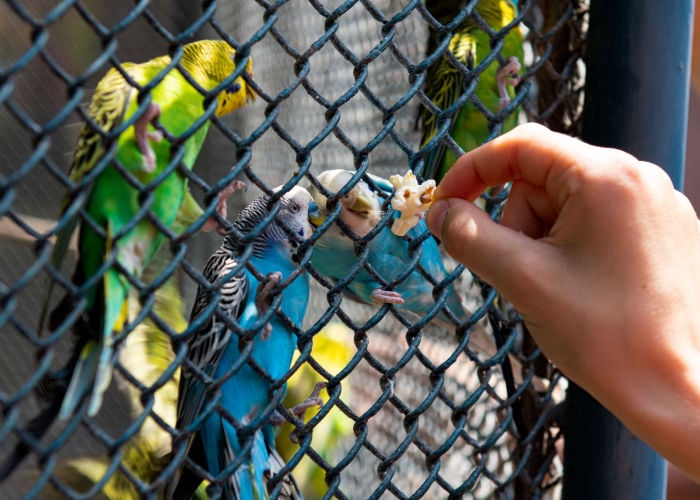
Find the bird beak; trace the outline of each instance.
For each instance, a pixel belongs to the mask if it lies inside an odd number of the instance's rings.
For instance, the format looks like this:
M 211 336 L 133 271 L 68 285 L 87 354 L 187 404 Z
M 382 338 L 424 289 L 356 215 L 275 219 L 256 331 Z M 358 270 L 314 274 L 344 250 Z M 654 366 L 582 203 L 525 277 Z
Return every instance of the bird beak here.
M 374 199 L 370 198 L 361 192 L 356 198 L 355 202 L 351 206 L 345 207 L 350 211 L 356 214 L 361 215 L 366 215 L 372 211 L 375 210 L 376 204 Z
M 251 102 L 255 102 L 256 98 L 256 94 L 255 93 L 250 85 L 246 85 L 246 100 Z
M 325 221 L 325 217 L 321 214 L 317 204 L 314 202 L 310 202 L 308 209 L 308 219 L 311 224 L 315 227 L 319 226 Z

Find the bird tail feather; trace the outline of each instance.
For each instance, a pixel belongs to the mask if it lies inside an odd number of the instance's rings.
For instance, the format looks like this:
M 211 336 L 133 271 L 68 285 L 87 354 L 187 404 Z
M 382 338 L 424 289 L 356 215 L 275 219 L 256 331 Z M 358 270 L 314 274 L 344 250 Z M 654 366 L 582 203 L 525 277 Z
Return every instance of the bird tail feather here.
M 109 269 L 104 275 L 104 296 L 105 314 L 101 336 L 103 340 L 99 354 L 99 359 L 96 369 L 95 381 L 87 414 L 93 417 L 99 410 L 102 403 L 103 396 L 111 381 L 116 340 L 115 335 L 122 331 L 128 319 L 128 289 L 122 276 L 115 269 Z
M 258 430 L 253 437 L 253 444 L 250 451 L 250 460 L 243 463 L 235 472 L 231 478 L 230 485 L 233 490 L 234 499 L 243 500 L 262 500 L 268 498 L 264 477 L 265 470 L 268 468 L 269 454 L 262 431 Z M 231 445 L 240 443 L 235 428 L 229 422 L 222 421 L 225 438 L 222 446 L 223 458 L 223 465 L 230 464 L 235 458 L 237 453 Z M 240 449 L 240 445 L 235 447 Z
M 269 455 L 262 431 L 258 430 L 254 436 L 254 442 L 251 451 L 251 456 L 252 470 L 254 478 L 254 486 L 258 494 L 258 498 L 267 498 L 267 490 L 264 479 L 264 472 L 268 469 Z
M 93 341 L 88 341 L 82 349 L 78 360 L 75 367 L 72 372 L 71 379 L 62 402 L 59 414 L 59 420 L 65 420 L 74 414 L 84 395 L 92 384 L 98 358 L 97 354 L 100 349 L 97 342 Z
M 73 414 L 83 398 L 88 392 L 90 399 L 86 415 L 93 417 L 97 414 L 102 404 L 104 394 L 111 382 L 115 347 L 115 334 L 121 331 L 128 317 L 128 290 L 124 283 L 123 279 L 116 270 L 108 269 L 103 278 L 103 294 L 98 294 L 104 300 L 96 300 L 95 305 L 96 309 L 102 307 L 104 314 L 99 315 L 103 318 L 99 321 L 101 331 L 98 338 L 89 340 L 82 349 L 78 361 L 74 370 L 59 413 L 59 418 L 64 421 Z M 92 315 L 99 314 L 99 311 L 92 311 Z

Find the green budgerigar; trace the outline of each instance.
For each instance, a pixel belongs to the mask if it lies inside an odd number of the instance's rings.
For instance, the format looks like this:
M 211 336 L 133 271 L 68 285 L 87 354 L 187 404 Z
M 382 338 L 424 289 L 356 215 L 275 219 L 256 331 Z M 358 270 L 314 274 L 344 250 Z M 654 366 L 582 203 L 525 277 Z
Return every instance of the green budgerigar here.
M 252 78 L 252 60 L 235 76 L 235 50 L 225 41 L 204 40 L 187 44 L 170 56 L 162 56 L 141 64 L 125 63 L 108 71 L 98 84 L 87 111 L 88 119 L 79 137 L 69 175 L 71 183 L 63 205 L 52 261 L 53 272 L 61 272 L 71 235 L 78 226 L 78 258 L 71 288 L 49 316 L 48 329 L 54 334 L 71 328 L 75 335 L 75 350 L 65 369 L 50 376 L 51 401 L 45 411 L 28 424 L 28 429 L 35 437 L 42 436 L 56 416 L 64 420 L 75 413 L 85 400 L 87 415 L 92 416 L 99 411 L 104 393 L 110 382 L 117 348 L 121 337 L 128 332 L 128 293 L 165 239 L 165 232 L 175 232 L 204 213 L 189 193 L 184 169 L 192 169 L 210 126 L 207 113 L 222 116 L 245 104 L 254 94 L 243 73 Z M 217 211 L 225 217 L 226 199 L 241 183 L 233 183 L 218 196 Z M 14 454 L 6 465 L 0 468 L 0 476 L 7 475 L 27 451 Z M 44 316 L 42 312 L 39 329 L 44 330 Z M 217 226 L 210 219 L 203 226 Z
M 70 172 L 70 180 L 82 187 L 77 194 L 69 193 L 65 208 L 72 210 L 80 205 L 85 213 L 74 217 L 80 225 L 79 244 L 79 259 L 73 281 L 84 289 L 84 311 L 76 326 L 83 345 L 60 411 L 61 419 L 71 415 L 86 393 L 90 393 L 88 415 L 96 414 L 101 404 L 102 395 L 110 381 L 115 341 L 127 320 L 127 294 L 131 285 L 129 277 L 138 278 L 166 237 L 158 225 L 172 229 L 180 212 L 191 212 L 194 202 L 187 189 L 187 179 L 178 169 L 176 157 L 181 147 L 183 164 L 191 170 L 207 134 L 208 122 L 204 121 L 197 129 L 195 122 L 205 115 L 205 93 L 218 88 L 235 70 L 234 51 L 225 41 L 205 40 L 184 45 L 178 67 L 167 69 L 172 62 L 169 56 L 158 57 L 142 64 L 123 63 L 121 70 L 112 68 L 99 83 L 87 113 L 94 122 L 84 127 L 79 139 Z M 253 94 L 247 82 L 240 75 L 218 94 L 215 115 L 222 116 L 244 105 Z M 77 302 L 70 296 L 59 305 L 50 318 L 50 329 L 57 329 Z M 68 225 L 58 236 L 54 263 L 60 267 L 63 238 L 69 237 L 72 228 Z M 128 82 L 122 71 L 137 85 L 145 86 L 156 80 L 161 80 L 141 99 L 139 90 Z M 124 130 L 111 140 L 105 136 L 129 124 Z M 247 71 L 251 71 L 253 62 L 249 59 Z M 185 73 L 197 84 L 190 83 Z
M 424 90 L 425 94 L 440 111 L 446 111 L 460 100 L 466 98 L 455 113 L 442 119 L 438 114 L 426 106 L 421 109 L 421 149 L 443 128 L 465 152 L 473 149 L 487 141 L 490 131 L 489 114 L 494 115 L 501 111 L 514 96 L 514 87 L 519 81 L 519 74 L 523 57 L 523 35 L 518 25 L 514 23 L 517 13 L 516 5 L 510 0 L 478 0 L 469 14 L 449 33 L 444 34 L 431 26 L 427 46 L 427 57 L 436 52 L 448 36 L 450 41 L 440 58 L 427 69 Z M 426 155 L 422 176 L 425 180 L 431 178 L 439 182 L 459 156 L 443 140 Z M 435 19 L 443 25 L 449 25 L 464 8 L 475 2 L 439 0 L 426 0 L 426 8 Z M 511 129 L 517 124 L 518 114 L 516 110 L 503 119 L 503 132 Z M 503 44 L 498 57 L 493 57 L 492 53 L 502 37 Z M 473 98 L 477 99 L 480 105 L 473 102 Z

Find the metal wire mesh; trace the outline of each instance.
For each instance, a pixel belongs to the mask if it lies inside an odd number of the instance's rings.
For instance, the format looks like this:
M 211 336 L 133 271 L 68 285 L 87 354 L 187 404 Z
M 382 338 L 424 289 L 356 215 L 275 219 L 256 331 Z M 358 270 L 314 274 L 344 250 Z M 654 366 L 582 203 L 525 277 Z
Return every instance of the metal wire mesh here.
M 421 165 L 418 113 L 426 98 L 420 87 L 430 19 L 418 0 L 334 1 L 293 0 L 274 3 L 258 0 L 215 2 L 137 1 L 132 5 L 94 1 L 6 1 L 0 4 L 0 28 L 6 35 L 0 43 L 0 135 L 4 138 L 0 166 L 0 290 L 3 348 L 0 352 L 0 463 L 6 459 L 16 444 L 28 439 L 22 430 L 42 405 L 37 390 L 44 350 L 35 324 L 45 299 L 50 246 L 44 244 L 57 222 L 74 144 L 84 120 L 82 113 L 99 78 L 116 62 L 149 60 L 193 39 L 225 38 L 254 59 L 257 102 L 214 121 L 188 186 L 196 199 L 210 202 L 211 188 L 233 172 L 248 183 L 248 192 L 233 197 L 229 209 L 236 213 L 262 191 L 293 181 L 307 187 L 321 171 L 333 168 L 356 169 L 384 177 Z M 539 353 L 513 310 L 486 285 L 443 255 L 448 268 L 459 273 L 455 285 L 473 315 L 464 336 L 388 306 L 379 308 L 332 295 L 311 267 L 311 298 L 299 336 L 299 359 L 289 371 L 329 383 L 322 408 L 301 428 L 301 444 L 290 443 L 290 426 L 278 433 L 278 445 L 307 498 L 493 498 L 534 498 L 557 495 L 561 476 L 556 403 L 561 399 L 564 381 Z M 149 366 L 148 345 L 159 345 L 172 361 L 169 336 L 185 329 L 177 320 L 166 327 L 158 319 L 175 316 L 183 323 L 196 292 L 198 270 L 220 242 L 215 234 L 196 234 L 162 250 L 143 281 L 155 280 L 164 269 L 175 269 L 170 280 L 177 297 L 149 309 L 137 292 L 130 302 L 160 328 L 135 326 L 121 346 L 116 375 L 96 418 L 81 417 L 74 426 L 57 421 L 1 487 L 3 498 L 101 497 L 130 498 L 161 495 L 174 470 L 168 467 L 177 388 L 175 372 L 164 385 L 152 386 L 162 371 Z M 581 61 L 586 32 L 586 3 L 533 0 L 520 3 L 514 28 L 525 32 L 525 70 L 515 98 L 520 121 L 533 120 L 574 135 L 578 134 L 585 70 Z M 55 368 L 69 356 L 72 340 L 66 335 L 50 347 Z M 338 367 L 318 348 L 325 334 L 338 344 L 332 349 L 347 353 Z M 487 210 L 497 218 L 506 192 L 483 201 Z M 298 378 L 290 380 L 288 407 L 297 392 Z M 331 420 L 336 425 L 325 441 L 318 438 Z M 491 135 L 501 131 L 496 119 Z M 177 254 L 186 248 L 184 262 Z

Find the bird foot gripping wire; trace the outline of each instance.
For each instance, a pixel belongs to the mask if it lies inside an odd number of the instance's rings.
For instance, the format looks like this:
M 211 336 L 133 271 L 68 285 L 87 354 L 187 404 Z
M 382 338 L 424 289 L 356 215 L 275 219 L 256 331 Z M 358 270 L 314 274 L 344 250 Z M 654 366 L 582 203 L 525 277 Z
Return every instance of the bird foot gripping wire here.
M 227 199 L 236 192 L 245 189 L 245 182 L 238 180 L 234 180 L 219 192 L 216 211 L 220 218 L 227 221 Z M 204 231 L 209 231 L 215 228 L 218 234 L 225 236 L 226 232 L 226 228 L 221 224 L 218 221 L 216 216 L 212 216 L 204 223 L 203 228 Z
M 288 410 L 291 414 L 300 419 L 303 419 L 306 411 L 310 408 L 316 406 L 322 406 L 323 400 L 320 396 L 320 391 L 324 389 L 328 384 L 325 382 L 317 382 L 309 397 L 304 401 L 296 405 Z
M 255 305 L 258 311 L 259 316 L 262 316 L 269 307 L 269 300 L 273 291 L 282 280 L 282 274 L 279 272 L 272 272 L 266 276 L 265 282 L 260 284 L 257 291 L 255 299 Z M 265 341 L 269 339 L 272 329 L 270 322 L 266 323 L 261 332 L 261 340 Z
M 139 150 L 144 157 L 144 163 L 143 168 L 147 173 L 151 173 L 155 171 L 156 163 L 155 155 L 150 145 L 149 141 L 158 142 L 162 140 L 163 136 L 160 131 L 148 131 L 148 125 L 155 122 L 161 113 L 160 107 L 156 104 L 151 103 L 143 114 L 134 124 L 135 139 Z
M 327 386 L 326 382 L 317 382 L 309 397 L 304 401 L 289 409 L 290 413 L 303 421 L 305 413 L 308 409 L 316 406 L 321 407 L 323 404 L 323 400 L 320 396 L 320 391 Z M 290 440 L 295 443 L 300 443 L 302 436 L 298 429 L 290 433 Z
M 520 78 L 518 74 L 521 68 L 521 64 L 518 58 L 514 56 L 508 58 L 507 63 L 496 72 L 496 79 L 500 101 L 499 111 L 506 107 L 510 102 L 510 97 L 507 90 L 507 86 L 516 86 L 520 82 Z
M 394 291 L 390 290 L 376 289 L 371 292 L 371 297 L 373 301 L 377 304 L 381 305 L 386 304 L 402 304 L 405 302 L 403 298 L 399 292 Z
M 320 396 L 320 391 L 324 389 L 328 384 L 325 382 L 319 382 L 315 384 L 314 388 L 308 398 L 302 402 L 288 409 L 289 413 L 296 418 L 303 420 L 306 410 L 315 406 L 321 407 L 323 403 L 323 399 Z M 269 420 L 273 425 L 280 426 L 284 424 L 287 420 L 279 412 L 275 411 L 270 417 Z

